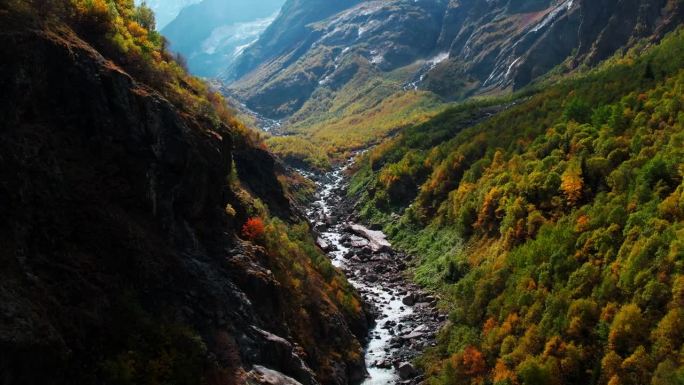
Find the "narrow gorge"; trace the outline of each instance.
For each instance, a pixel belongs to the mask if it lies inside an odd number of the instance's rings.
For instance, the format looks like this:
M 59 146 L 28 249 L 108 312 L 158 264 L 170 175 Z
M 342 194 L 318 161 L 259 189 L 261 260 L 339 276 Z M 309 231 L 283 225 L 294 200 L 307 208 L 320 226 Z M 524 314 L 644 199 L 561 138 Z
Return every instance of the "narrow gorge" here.
M 411 257 L 403 253 L 395 251 L 380 230 L 372 230 L 355 222 L 360 219 L 355 211 L 354 202 L 346 197 L 348 178 L 346 174 L 354 161 L 354 157 L 343 166 L 338 166 L 332 171 L 322 175 L 301 171 L 305 175 L 316 181 L 317 198 L 306 212 L 313 228 L 318 234 L 317 243 L 329 256 L 335 266 L 344 272 L 351 284 L 355 286 L 370 309 L 374 322 L 368 336 L 369 340 L 364 350 L 368 377 L 363 381 L 362 385 L 386 385 L 398 383 L 417 384 L 421 379 L 412 361 L 429 346 L 435 346 L 435 333 L 447 318 L 436 310 L 437 298 L 425 292 L 409 280 L 408 269 Z

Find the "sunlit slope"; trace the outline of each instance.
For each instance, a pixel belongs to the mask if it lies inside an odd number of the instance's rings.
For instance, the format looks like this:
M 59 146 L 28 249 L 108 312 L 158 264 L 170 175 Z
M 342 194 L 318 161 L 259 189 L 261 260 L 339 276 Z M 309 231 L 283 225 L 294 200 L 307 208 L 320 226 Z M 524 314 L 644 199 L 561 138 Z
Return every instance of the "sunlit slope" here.
M 301 159 L 315 167 L 320 167 L 330 162 L 342 158 L 351 151 L 365 148 L 380 141 L 403 127 L 425 121 L 445 108 L 445 104 L 435 95 L 429 92 L 403 89 L 402 85 L 393 79 L 374 74 L 370 76 L 359 76 L 336 93 L 321 91 L 305 104 L 301 112 L 295 115 L 278 134 L 287 136 L 270 138 L 267 143 L 273 151 L 287 159 L 294 158 Z M 313 154 L 302 148 L 298 143 L 305 143 L 313 149 Z M 296 151 L 304 151 L 297 155 Z
M 442 304 L 450 313 L 450 321 L 442 332 L 439 345 L 424 358 L 429 384 L 665 384 L 680 384 L 684 376 L 681 359 L 684 340 L 684 66 L 684 34 L 681 30 L 640 54 L 644 46 L 612 59 L 592 70 L 543 87 L 511 108 L 473 127 L 466 123 L 474 113 L 487 107 L 483 103 L 456 107 L 421 125 L 402 130 L 397 137 L 369 153 L 355 176 L 350 193 L 363 196 L 362 212 L 368 220 L 383 224 L 395 243 L 421 257 L 415 272 L 417 280 L 442 292 Z

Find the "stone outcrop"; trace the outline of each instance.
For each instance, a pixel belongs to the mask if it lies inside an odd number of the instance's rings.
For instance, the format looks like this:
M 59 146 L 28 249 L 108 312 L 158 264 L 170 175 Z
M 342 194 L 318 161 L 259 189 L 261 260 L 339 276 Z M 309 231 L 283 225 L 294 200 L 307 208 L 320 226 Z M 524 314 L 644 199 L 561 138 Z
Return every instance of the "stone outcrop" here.
M 259 365 L 255 365 L 251 371 L 245 375 L 244 380 L 247 385 L 302 385 L 301 383 L 288 376 L 285 375 L 280 372 Z
M 358 224 L 349 224 L 347 227 L 347 231 L 351 233 L 355 234 L 367 240 L 368 241 L 368 245 L 373 253 L 378 253 L 385 252 L 391 249 L 391 245 L 382 231 L 371 230 L 362 225 Z

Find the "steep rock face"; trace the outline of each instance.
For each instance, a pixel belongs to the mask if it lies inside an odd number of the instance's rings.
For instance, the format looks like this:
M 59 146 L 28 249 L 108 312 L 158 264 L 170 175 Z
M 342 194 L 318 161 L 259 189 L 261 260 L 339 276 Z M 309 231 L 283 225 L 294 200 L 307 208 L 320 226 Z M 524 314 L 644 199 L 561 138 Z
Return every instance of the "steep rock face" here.
M 594 65 L 624 47 L 629 47 L 641 39 L 656 39 L 681 23 L 684 13 L 679 2 L 664 0 L 533 0 L 470 0 L 366 1 L 358 4 L 338 2 L 323 13 L 312 12 L 314 5 L 309 5 L 304 22 L 285 28 L 303 12 L 304 0 L 288 2 L 268 33 L 238 59 L 239 66 L 227 70 L 228 92 L 242 101 L 250 108 L 268 117 L 281 119 L 293 115 L 314 95 L 333 93 L 352 81 L 361 67 L 367 79 L 397 82 L 407 89 L 422 89 L 432 91 L 446 99 L 460 99 L 474 94 L 521 88 L 540 77 L 564 62 L 568 70 L 583 64 Z
M 128 383 L 137 374 L 130 369 L 144 361 L 150 379 L 183 383 L 243 383 L 245 374 L 256 363 L 307 385 L 320 383 L 342 384 L 364 372 L 362 358 L 337 360 L 340 369 L 322 367 L 327 351 L 360 349 L 353 330 L 362 335 L 366 320 L 346 317 L 323 295 L 313 296 L 309 304 L 310 334 L 315 343 L 293 339 L 292 326 L 296 321 L 286 303 L 291 296 L 274 277 L 264 250 L 236 238 L 248 212 L 228 183 L 233 158 L 244 181 L 262 201 L 282 218 L 296 216 L 276 179 L 276 165 L 270 155 L 250 146 L 228 128 L 179 111 L 153 90 L 139 83 L 67 29 L 56 32 L 15 29 L 3 21 L 0 33 L 0 52 L 5 59 L 0 72 L 0 176 L 0 245 L 0 350 L 0 382 L 16 384 Z M 230 203 L 236 215 L 225 214 Z
M 287 218 L 293 215 L 290 206 L 290 202 L 283 192 L 282 186 L 275 176 L 274 170 L 285 172 L 271 154 L 264 150 L 250 147 L 238 147 L 233 154 L 236 163 L 237 173 L 254 195 L 269 203 L 269 208 L 273 213 L 282 218 Z

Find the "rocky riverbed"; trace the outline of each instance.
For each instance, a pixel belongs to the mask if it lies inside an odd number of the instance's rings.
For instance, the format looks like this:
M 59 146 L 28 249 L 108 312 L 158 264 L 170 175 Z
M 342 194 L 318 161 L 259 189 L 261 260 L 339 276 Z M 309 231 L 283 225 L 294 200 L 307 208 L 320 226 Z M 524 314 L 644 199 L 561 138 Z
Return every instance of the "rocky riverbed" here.
M 371 229 L 359 223 L 353 208 L 355 203 L 346 198 L 346 180 L 344 176 L 345 166 L 324 175 L 304 174 L 316 181 L 318 188 L 317 199 L 306 212 L 318 237 L 318 244 L 330 257 L 334 265 L 343 271 L 349 280 L 361 294 L 368 305 L 376 322 L 371 330 L 365 353 L 368 376 L 362 385 L 419 384 L 422 380 L 422 376 L 411 363 L 425 348 L 434 345 L 435 335 L 446 318 L 436 310 L 437 298 L 423 291 L 406 277 L 406 270 L 411 264 L 411 256 L 394 250 L 380 229 Z

